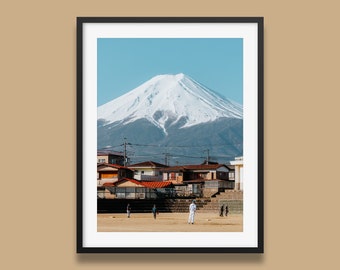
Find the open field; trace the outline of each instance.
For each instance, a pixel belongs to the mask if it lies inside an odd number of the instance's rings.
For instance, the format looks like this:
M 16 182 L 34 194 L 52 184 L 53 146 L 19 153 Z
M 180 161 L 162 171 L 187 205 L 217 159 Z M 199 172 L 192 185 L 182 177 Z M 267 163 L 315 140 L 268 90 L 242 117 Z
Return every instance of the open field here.
M 97 226 L 98 232 L 243 232 L 243 214 L 232 214 L 225 217 L 220 217 L 215 213 L 196 213 L 195 220 L 195 224 L 187 224 L 188 217 L 188 213 L 160 213 L 155 220 L 151 213 L 132 213 L 130 218 L 127 218 L 126 214 L 118 213 L 112 213 L 108 214 L 97 214 Z

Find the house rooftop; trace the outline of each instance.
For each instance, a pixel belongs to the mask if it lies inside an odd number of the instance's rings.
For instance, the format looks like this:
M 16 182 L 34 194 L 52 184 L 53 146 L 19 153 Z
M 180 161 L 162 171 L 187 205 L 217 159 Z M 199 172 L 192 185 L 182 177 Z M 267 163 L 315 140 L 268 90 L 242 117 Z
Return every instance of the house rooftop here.
M 221 167 L 225 167 L 230 168 L 226 165 L 222 164 L 207 164 L 209 165 L 203 164 L 199 164 L 201 165 L 192 165 L 174 166 L 163 169 L 163 171 L 178 171 L 195 170 L 213 170 L 217 169 Z
M 97 151 L 97 156 L 105 156 L 109 155 L 118 156 L 122 156 L 122 157 L 124 156 L 123 153 L 119 152 L 112 151 L 108 151 L 100 150 L 102 151 Z
M 139 163 L 138 163 L 127 166 L 130 167 L 145 167 L 160 168 L 158 167 L 165 168 L 169 166 L 163 164 L 152 161 L 147 161 Z
M 109 167 L 117 169 L 124 169 L 131 170 L 127 167 L 125 167 L 117 164 L 103 163 L 97 163 L 97 168 L 102 167 Z

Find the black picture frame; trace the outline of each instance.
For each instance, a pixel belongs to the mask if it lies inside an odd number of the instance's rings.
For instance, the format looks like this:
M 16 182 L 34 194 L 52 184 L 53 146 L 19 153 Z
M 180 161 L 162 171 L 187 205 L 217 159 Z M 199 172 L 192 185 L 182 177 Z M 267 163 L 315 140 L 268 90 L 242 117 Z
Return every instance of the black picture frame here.
M 263 132 L 264 128 L 264 17 L 77 17 L 77 24 L 77 108 L 77 141 L 76 145 L 77 153 L 77 169 L 76 212 L 77 216 L 76 233 L 76 252 L 79 253 L 264 253 L 264 136 Z M 84 88 L 86 84 L 85 80 L 86 76 L 84 66 L 87 60 L 84 52 L 86 45 L 86 33 L 84 29 L 84 25 L 93 25 L 100 26 L 109 24 L 113 25 L 122 24 L 138 25 L 143 24 L 195 24 L 224 25 L 248 25 L 253 26 L 256 46 L 256 70 L 254 71 L 256 75 L 254 88 L 256 92 L 254 94 L 257 99 L 254 103 L 252 110 L 256 115 L 256 130 L 254 130 L 254 137 L 257 143 L 255 153 L 256 174 L 253 178 L 256 196 L 256 211 L 250 215 L 256 218 L 255 223 L 256 229 L 253 236 L 256 238 L 255 244 L 251 245 L 243 245 L 242 243 L 232 246 L 184 246 L 182 245 L 177 247 L 164 245 L 165 246 L 115 246 L 96 244 L 97 245 L 85 244 L 88 232 L 84 228 L 85 223 L 84 218 L 88 211 L 86 203 L 88 199 L 84 195 L 85 184 L 84 179 L 87 167 L 84 163 L 87 153 L 84 128 L 87 124 L 88 109 L 84 99 L 86 95 Z

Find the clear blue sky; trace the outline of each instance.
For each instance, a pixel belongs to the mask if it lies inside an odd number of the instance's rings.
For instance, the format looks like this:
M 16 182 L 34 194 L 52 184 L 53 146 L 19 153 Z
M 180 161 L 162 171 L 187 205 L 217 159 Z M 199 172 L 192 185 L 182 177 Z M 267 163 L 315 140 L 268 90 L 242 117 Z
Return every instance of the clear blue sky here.
M 99 106 L 135 88 L 146 81 L 157 75 L 164 74 L 171 74 L 184 73 L 209 88 L 238 103 L 243 104 L 243 39 L 239 38 L 128 38 L 99 38 L 97 42 L 97 59 L 98 97 L 97 104 Z

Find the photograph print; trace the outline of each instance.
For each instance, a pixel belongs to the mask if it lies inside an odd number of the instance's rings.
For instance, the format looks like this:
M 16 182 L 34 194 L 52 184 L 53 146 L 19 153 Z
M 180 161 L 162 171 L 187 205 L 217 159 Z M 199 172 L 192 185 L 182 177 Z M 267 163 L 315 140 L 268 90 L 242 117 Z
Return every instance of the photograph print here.
M 177 22 L 178 18 L 164 22 L 160 17 L 142 20 L 107 18 L 78 18 L 82 36 L 82 123 L 83 146 L 81 190 L 82 205 L 81 220 L 81 246 L 78 252 L 173 252 L 177 251 L 188 252 L 259 252 L 259 183 L 258 136 L 259 132 L 258 55 L 258 18 L 249 21 L 250 26 L 244 30 L 247 21 L 235 22 L 230 18 L 224 18 L 217 24 L 207 21 Z M 245 224 L 244 220 L 250 216 L 254 219 Z M 249 130 L 256 124 L 256 130 Z M 240 33 L 234 34 L 238 28 Z

